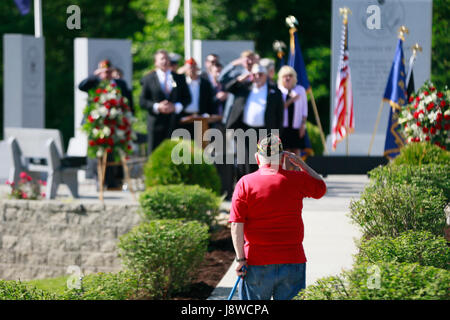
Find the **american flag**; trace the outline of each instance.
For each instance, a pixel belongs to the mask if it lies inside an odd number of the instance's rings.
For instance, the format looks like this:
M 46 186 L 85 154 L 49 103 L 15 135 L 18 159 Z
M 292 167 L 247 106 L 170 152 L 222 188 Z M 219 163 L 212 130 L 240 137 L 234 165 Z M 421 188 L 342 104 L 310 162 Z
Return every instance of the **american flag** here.
M 341 51 L 339 69 L 337 75 L 335 105 L 332 132 L 332 149 L 335 150 L 338 143 L 344 139 L 348 134 L 354 132 L 354 121 L 353 98 L 350 71 L 348 60 L 348 27 L 346 22 L 343 25 L 341 41 Z

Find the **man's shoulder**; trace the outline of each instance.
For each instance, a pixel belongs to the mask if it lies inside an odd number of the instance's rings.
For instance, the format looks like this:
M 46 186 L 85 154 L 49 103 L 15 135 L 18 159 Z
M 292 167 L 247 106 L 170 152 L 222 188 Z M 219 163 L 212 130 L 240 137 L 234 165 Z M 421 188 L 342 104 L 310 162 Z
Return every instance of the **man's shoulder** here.
M 268 90 L 268 94 L 274 94 L 281 95 L 281 91 L 276 84 L 270 81 L 268 81 L 267 84 Z
M 157 76 L 156 74 L 156 70 L 151 70 L 145 74 L 142 78 L 142 81 L 145 81 L 152 78 Z

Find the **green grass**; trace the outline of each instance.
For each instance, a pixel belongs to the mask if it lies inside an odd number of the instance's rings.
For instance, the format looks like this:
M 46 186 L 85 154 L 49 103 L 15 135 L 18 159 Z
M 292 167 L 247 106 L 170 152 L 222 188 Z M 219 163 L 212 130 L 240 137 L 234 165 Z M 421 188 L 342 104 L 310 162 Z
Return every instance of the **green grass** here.
M 63 277 L 52 278 L 42 279 L 38 279 L 26 281 L 23 281 L 24 283 L 32 285 L 39 289 L 51 292 L 55 294 L 63 294 L 65 289 L 67 288 L 67 281 L 69 277 L 70 276 L 61 276 Z

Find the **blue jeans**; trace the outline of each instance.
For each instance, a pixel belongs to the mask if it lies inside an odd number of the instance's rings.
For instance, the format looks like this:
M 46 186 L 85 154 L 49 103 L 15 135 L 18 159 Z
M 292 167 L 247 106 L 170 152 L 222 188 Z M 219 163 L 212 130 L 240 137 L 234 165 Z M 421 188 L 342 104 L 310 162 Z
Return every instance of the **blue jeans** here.
M 270 300 L 272 296 L 274 300 L 290 300 L 298 294 L 303 289 L 305 289 L 305 285 L 306 263 L 300 264 L 281 264 L 248 266 L 246 276 L 240 280 L 239 287 L 239 296 L 240 300 Z

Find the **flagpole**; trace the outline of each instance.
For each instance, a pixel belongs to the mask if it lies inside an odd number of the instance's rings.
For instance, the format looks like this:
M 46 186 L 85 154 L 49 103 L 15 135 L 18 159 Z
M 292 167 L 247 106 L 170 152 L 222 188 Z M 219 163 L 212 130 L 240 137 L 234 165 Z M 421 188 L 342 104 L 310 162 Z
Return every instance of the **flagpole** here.
M 324 151 L 327 156 L 328 154 L 328 152 L 324 135 L 318 111 L 314 97 L 312 89 L 312 87 L 311 86 L 309 92 L 313 109 L 315 115 L 315 119 L 319 129 L 321 139 L 324 147 Z
M 184 43 L 185 47 L 185 60 L 191 58 L 192 50 L 191 52 L 192 36 L 192 25 L 191 4 L 191 0 L 185 0 L 184 3 L 184 33 L 185 39 Z
M 315 116 L 315 119 L 319 129 L 320 135 L 324 149 L 325 154 L 328 155 L 328 152 L 324 135 L 319 115 L 318 110 L 314 97 L 311 84 L 309 88 L 305 88 L 308 92 L 309 90 L 312 105 Z M 289 28 L 290 38 L 290 44 L 291 54 L 293 54 L 293 51 L 292 51 L 295 46 L 295 41 L 294 34 L 297 30 L 298 29 L 294 26 L 299 23 L 298 22 L 296 18 L 293 16 L 288 16 L 286 19 L 286 23 L 287 23 L 290 29 Z
M 410 59 L 408 72 L 406 80 L 406 86 L 409 83 L 412 71 L 417 55 L 417 51 L 418 51 L 422 52 L 422 48 L 417 42 L 411 49 L 413 50 L 413 54 Z
M 378 127 L 381 115 L 384 104 L 383 98 L 382 100 L 379 109 L 376 121 L 375 126 L 371 139 L 369 147 L 368 156 L 370 156 L 371 151 L 374 140 L 375 135 Z
M 42 27 L 42 9 L 41 0 L 34 0 L 34 21 L 35 37 L 38 38 L 42 37 L 43 36 Z

